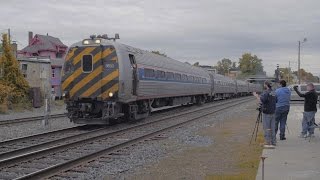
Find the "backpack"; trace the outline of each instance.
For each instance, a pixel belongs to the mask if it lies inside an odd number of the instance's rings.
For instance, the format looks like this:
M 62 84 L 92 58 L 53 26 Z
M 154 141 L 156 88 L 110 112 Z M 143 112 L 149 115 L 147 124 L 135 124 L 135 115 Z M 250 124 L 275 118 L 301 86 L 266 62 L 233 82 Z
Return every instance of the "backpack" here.
M 275 113 L 277 99 L 276 95 L 274 91 L 270 91 L 272 92 L 268 92 L 267 95 L 267 102 L 263 104 L 263 113 L 267 114 L 271 114 Z

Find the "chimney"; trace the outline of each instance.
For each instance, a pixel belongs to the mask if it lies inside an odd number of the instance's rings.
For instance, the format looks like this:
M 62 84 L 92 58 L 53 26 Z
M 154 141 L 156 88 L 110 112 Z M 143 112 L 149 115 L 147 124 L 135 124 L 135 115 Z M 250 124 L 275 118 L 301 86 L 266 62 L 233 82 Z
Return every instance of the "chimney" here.
M 15 58 L 16 56 L 17 58 L 17 45 L 16 41 L 13 41 L 12 45 L 11 43 L 11 48 Z
M 33 32 L 31 31 L 28 32 L 28 37 L 29 43 L 27 44 L 31 45 L 31 43 L 33 36 Z

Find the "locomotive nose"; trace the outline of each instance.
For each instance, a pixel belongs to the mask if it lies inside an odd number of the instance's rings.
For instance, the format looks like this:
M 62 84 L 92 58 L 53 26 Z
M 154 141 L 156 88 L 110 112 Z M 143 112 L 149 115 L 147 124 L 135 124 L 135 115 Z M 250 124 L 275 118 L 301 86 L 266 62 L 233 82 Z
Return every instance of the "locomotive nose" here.
M 69 92 L 70 99 L 80 99 L 84 98 L 95 99 L 106 99 L 115 96 L 118 90 L 118 81 L 119 75 L 118 62 L 115 50 L 112 46 L 87 46 L 83 47 L 80 47 L 70 50 L 66 58 L 65 68 L 62 86 L 63 90 Z

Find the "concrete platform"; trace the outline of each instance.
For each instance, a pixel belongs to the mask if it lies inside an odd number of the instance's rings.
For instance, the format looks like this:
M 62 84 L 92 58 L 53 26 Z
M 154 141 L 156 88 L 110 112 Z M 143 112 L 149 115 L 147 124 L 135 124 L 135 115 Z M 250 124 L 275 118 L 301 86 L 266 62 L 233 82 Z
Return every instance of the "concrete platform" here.
M 288 118 L 288 123 L 289 133 L 286 129 L 286 134 L 287 140 L 283 141 L 279 141 L 279 133 L 277 139 L 277 145 L 275 149 L 263 149 L 263 156 L 267 157 L 264 164 L 264 179 L 268 180 L 320 180 L 320 133 L 319 129 L 315 129 L 315 137 L 311 139 L 307 138 L 308 139 L 300 138 L 298 137 L 301 132 L 301 124 L 303 108 L 303 104 L 299 105 L 296 104 L 291 106 Z M 260 160 L 260 164 L 256 180 L 262 180 L 262 163 Z M 316 115 L 316 123 L 320 123 L 320 111 Z

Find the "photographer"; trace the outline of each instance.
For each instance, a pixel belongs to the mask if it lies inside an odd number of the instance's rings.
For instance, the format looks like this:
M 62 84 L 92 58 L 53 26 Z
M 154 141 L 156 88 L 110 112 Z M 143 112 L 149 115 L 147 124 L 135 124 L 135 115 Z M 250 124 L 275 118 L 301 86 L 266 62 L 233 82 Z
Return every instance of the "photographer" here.
M 291 91 L 286 86 L 286 81 L 284 80 L 282 80 L 278 83 L 280 83 L 281 87 L 277 89 L 276 90 L 277 99 L 275 116 L 276 120 L 275 129 L 275 134 L 277 134 L 278 128 L 280 123 L 280 140 L 286 140 L 285 133 L 285 128 L 290 107 L 290 103 Z
M 315 114 L 317 111 L 317 107 L 316 107 L 318 96 L 315 90 L 314 84 L 310 83 L 308 84 L 307 85 L 307 92 L 304 94 L 303 94 L 298 90 L 298 86 L 294 86 L 294 89 L 299 96 L 305 98 L 304 103 L 304 109 L 302 123 L 302 131 L 300 137 L 305 138 L 310 136 L 313 137 L 314 135 L 315 115 Z M 307 135 L 307 132 L 309 132 L 309 135 Z
M 264 86 L 265 90 L 260 96 L 255 93 L 254 94 L 261 103 L 262 104 L 262 108 L 261 108 L 263 115 L 263 125 L 265 142 L 264 148 L 274 148 L 276 144 L 275 127 L 275 113 L 277 98 L 275 92 L 271 90 L 271 85 L 268 81 L 264 81 Z

